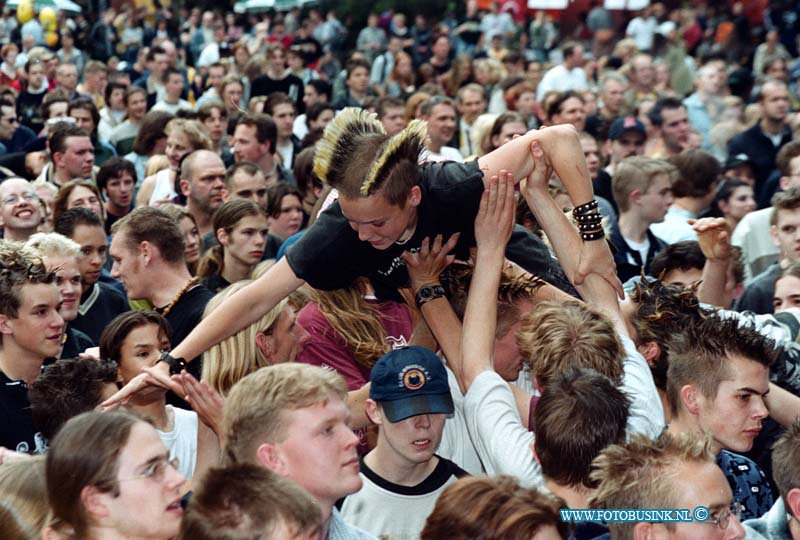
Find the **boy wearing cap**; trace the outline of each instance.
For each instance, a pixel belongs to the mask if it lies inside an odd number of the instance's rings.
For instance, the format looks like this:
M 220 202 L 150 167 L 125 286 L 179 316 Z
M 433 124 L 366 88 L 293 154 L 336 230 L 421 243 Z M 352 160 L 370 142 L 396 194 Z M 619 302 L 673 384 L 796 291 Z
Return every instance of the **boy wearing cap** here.
M 618 210 L 618 202 L 614 200 L 612 190 L 612 177 L 615 173 L 617 165 L 626 158 L 633 156 L 639 156 L 643 155 L 647 138 L 646 127 L 634 116 L 627 116 L 615 118 L 608 129 L 608 139 L 604 145 L 604 153 L 610 158 L 607 166 L 599 171 L 593 182 L 595 193 L 609 200 L 617 212 Z
M 674 173 L 674 167 L 667 162 L 641 156 L 635 156 L 624 159 L 618 166 L 612 179 L 612 188 L 619 210 L 619 216 L 617 226 L 613 228 L 610 240 L 617 250 L 615 257 L 618 278 L 624 283 L 632 277 L 641 275 L 642 269 L 648 272 L 651 260 L 667 245 L 651 231 L 650 226 L 654 223 L 662 222 L 672 202 L 671 187 L 671 177 Z
M 366 402 L 366 414 L 379 428 L 377 445 L 361 462 L 362 489 L 344 499 L 340 511 L 346 521 L 383 539 L 417 539 L 441 492 L 451 483 L 468 474 L 452 462 L 434 454 L 441 440 L 446 419 L 453 414 L 454 408 L 445 368 L 441 360 L 430 350 L 420 346 L 412 346 L 391 351 L 382 357 L 371 370 L 370 398 Z

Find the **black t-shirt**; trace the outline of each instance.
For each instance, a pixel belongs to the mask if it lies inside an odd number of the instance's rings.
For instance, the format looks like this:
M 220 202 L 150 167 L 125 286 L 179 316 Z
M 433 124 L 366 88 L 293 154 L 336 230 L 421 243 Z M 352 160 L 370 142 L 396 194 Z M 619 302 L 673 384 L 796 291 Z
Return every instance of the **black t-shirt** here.
M 402 252 L 419 250 L 423 239 L 427 237 L 432 239 L 439 233 L 446 239 L 456 232 L 462 232 L 454 252 L 457 258 L 465 260 L 469 257 L 469 249 L 475 245 L 474 224 L 484 187 L 483 174 L 476 161 L 463 164 L 454 162 L 425 163 L 420 167 L 422 199 L 417 211 L 417 225 L 413 236 L 402 244 L 395 244 L 387 250 L 378 250 L 360 239 L 343 216 L 338 201 L 329 207 L 296 243 L 287 250 L 286 258 L 295 275 L 309 283 L 314 289 L 331 290 L 348 287 L 358 277 L 364 276 L 372 281 L 380 298 L 399 299 L 396 289 L 409 286 L 409 278 L 405 263 L 401 257 Z M 563 272 L 542 241 L 519 226 L 515 229 L 506 251 L 507 257 L 528 271 L 565 290 L 572 291 Z
M 34 429 L 28 397 L 28 385 L 23 381 L 13 381 L 0 371 L 0 425 L 0 445 L 14 451 L 31 454 L 36 453 L 44 453 L 46 449 L 46 443 L 44 437 Z
M 304 92 L 304 85 L 301 79 L 291 74 L 279 80 L 273 79 L 266 75 L 258 77 L 252 81 L 251 97 L 260 96 L 268 96 L 275 92 L 281 92 L 286 94 L 295 101 L 295 106 L 299 114 L 304 113 L 304 105 L 302 100 Z
M 74 358 L 87 349 L 96 346 L 96 343 L 91 340 L 86 334 L 74 328 L 68 327 L 66 332 L 67 338 L 62 348 L 61 355 L 60 357 L 65 359 L 70 358 Z
M 215 273 L 205 277 L 201 281 L 202 285 L 214 293 L 217 293 L 231 285 L 228 281 L 219 274 Z
M 17 100 L 17 112 L 21 124 L 27 126 L 36 133 L 40 132 L 44 126 L 44 118 L 41 111 L 41 106 L 46 92 L 36 93 L 31 93 L 26 90 L 19 93 Z
M 130 308 L 123 294 L 112 286 L 99 280 L 92 288 L 87 290 L 82 297 L 78 317 L 70 323 L 70 327 L 84 333 L 95 343 L 99 343 L 101 335 L 106 325 L 119 314 L 129 311 Z
M 169 323 L 172 331 L 171 340 L 171 347 L 175 347 L 198 325 L 202 318 L 204 310 L 207 304 L 215 294 L 201 284 L 197 284 L 183 294 L 165 317 Z M 189 371 L 199 379 L 201 363 L 199 357 L 189 364 Z

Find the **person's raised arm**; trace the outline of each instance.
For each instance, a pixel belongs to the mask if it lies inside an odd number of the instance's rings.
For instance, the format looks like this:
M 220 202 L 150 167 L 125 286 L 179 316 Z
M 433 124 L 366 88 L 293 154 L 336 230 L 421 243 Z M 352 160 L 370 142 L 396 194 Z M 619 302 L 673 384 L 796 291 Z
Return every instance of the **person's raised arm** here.
M 274 307 L 283 299 L 303 284 L 303 280 L 297 278 L 284 257 L 259 278 L 230 297 L 203 319 L 181 343 L 170 352 L 172 356 L 189 362 L 216 344 L 253 323 Z M 133 378 L 126 386 L 102 404 L 106 409 L 121 404 L 142 388 L 151 384 L 152 379 L 145 372 Z M 161 379 L 169 381 L 169 366 L 164 362 L 160 362 L 151 368 L 145 368 L 155 372 Z
M 616 269 L 607 244 L 604 239 L 589 241 L 584 241 L 580 238 L 577 230 L 549 194 L 548 183 L 552 168 L 540 149 L 534 146 L 533 151 L 537 164 L 535 169 L 522 186 L 525 199 L 548 238 L 565 273 L 570 280 L 574 280 L 583 256 L 582 249 L 585 244 L 594 244 L 594 249 L 607 252 L 611 264 L 607 270 L 614 276 L 614 283 L 597 273 L 589 274 L 582 283 L 576 283 L 576 287 L 584 300 L 607 313 L 611 318 L 618 332 L 627 336 L 626 327 L 620 315 L 617 295 L 621 286 L 616 276 Z
M 505 248 L 510 238 L 514 223 L 515 207 L 513 177 L 510 172 L 500 171 L 500 176 L 490 179 L 488 189 L 484 191 L 475 223 L 475 236 L 478 249 L 463 324 L 461 343 L 464 391 L 468 391 L 475 378 L 483 372 L 493 370 L 493 353 L 497 319 L 497 296 L 504 259 Z
M 490 179 L 504 170 L 512 174 L 516 182 L 525 178 L 534 170 L 534 159 L 532 155 L 532 144 L 537 141 L 548 161 L 553 167 L 567 190 L 574 205 L 578 206 L 594 199 L 591 179 L 577 132 L 572 125 L 564 124 L 531 131 L 524 135 L 511 140 L 490 153 L 478 159 L 479 166 L 484 174 L 484 182 L 487 186 Z
M 691 223 L 698 236 L 698 241 L 706 261 L 703 268 L 702 279 L 697 291 L 698 301 L 711 305 L 728 309 L 726 294 L 727 274 L 732 257 L 731 234 L 730 224 L 723 218 L 702 218 Z

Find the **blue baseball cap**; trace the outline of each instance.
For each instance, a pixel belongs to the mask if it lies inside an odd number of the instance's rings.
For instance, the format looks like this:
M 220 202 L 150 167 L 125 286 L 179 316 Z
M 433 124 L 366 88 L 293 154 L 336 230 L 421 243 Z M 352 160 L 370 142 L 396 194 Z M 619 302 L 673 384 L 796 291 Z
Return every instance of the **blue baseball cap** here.
M 384 413 L 390 422 L 395 423 L 411 417 L 423 414 L 453 414 L 454 408 L 446 370 L 441 360 L 429 349 L 418 346 L 410 346 L 390 351 L 379 359 L 371 371 L 370 398 L 381 404 Z

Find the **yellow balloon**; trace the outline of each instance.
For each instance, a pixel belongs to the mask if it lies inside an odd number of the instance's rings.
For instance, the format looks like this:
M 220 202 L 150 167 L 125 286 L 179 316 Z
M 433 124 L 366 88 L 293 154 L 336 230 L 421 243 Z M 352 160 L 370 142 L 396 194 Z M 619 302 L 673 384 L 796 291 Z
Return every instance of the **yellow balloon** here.
M 45 7 L 40 11 L 39 19 L 45 31 L 54 31 L 56 26 L 56 14 L 55 10 L 51 7 Z
M 33 3 L 29 0 L 23 0 L 18 6 L 17 11 L 17 15 L 18 21 L 22 24 L 24 24 L 32 19 L 34 16 Z
M 45 41 L 47 45 L 51 47 L 55 47 L 57 45 L 58 41 L 58 35 L 55 31 L 50 31 L 45 33 Z

